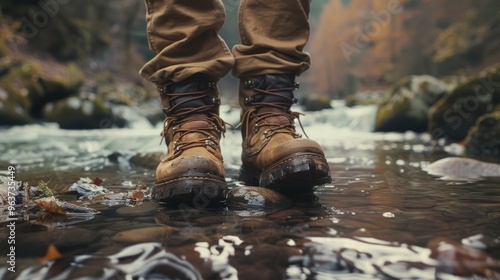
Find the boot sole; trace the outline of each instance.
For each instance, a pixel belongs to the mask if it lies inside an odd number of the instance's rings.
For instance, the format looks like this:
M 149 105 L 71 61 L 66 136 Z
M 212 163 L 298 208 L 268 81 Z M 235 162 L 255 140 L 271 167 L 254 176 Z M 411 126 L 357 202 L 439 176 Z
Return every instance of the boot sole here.
M 205 172 L 204 176 L 196 176 L 180 177 L 173 179 L 169 179 L 157 180 L 153 186 L 152 193 L 152 199 L 162 203 L 177 204 L 184 203 L 197 208 L 201 208 L 225 201 L 225 197 L 227 190 L 227 183 L 223 178 L 216 176 L 207 176 Z
M 272 189 L 287 194 L 292 194 L 312 192 L 315 187 L 326 184 L 331 183 L 332 179 L 330 175 L 330 170 L 325 158 L 322 156 L 307 154 L 298 155 L 294 154 L 282 160 L 276 164 L 262 171 L 252 166 L 247 166 L 243 165 L 240 169 L 240 180 L 250 185 L 256 185 Z

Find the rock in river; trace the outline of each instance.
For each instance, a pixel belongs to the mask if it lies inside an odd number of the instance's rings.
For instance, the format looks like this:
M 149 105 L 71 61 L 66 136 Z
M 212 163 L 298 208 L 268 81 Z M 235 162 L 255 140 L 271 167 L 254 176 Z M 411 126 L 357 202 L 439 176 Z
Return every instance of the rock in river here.
M 112 237 L 112 240 L 117 242 L 124 243 L 128 243 L 132 244 L 144 242 L 159 242 L 164 239 L 177 230 L 175 228 L 167 226 L 156 226 L 154 227 L 150 227 L 134 229 L 123 231 L 118 233 Z
M 428 111 L 430 107 L 446 93 L 449 89 L 448 85 L 441 81 L 431 76 L 424 75 L 422 76 L 410 76 L 404 78 L 397 83 L 390 92 L 390 98 L 384 103 L 379 106 L 377 113 L 376 120 L 375 131 L 387 132 L 389 131 L 404 132 L 409 130 L 419 132 L 423 132 L 427 130 L 428 120 Z
M 251 186 L 239 186 L 241 187 L 236 187 L 229 192 L 227 198 L 227 203 L 229 207 L 234 209 L 241 210 L 252 208 L 257 208 L 261 209 L 268 208 L 281 208 L 279 209 L 288 208 L 293 202 L 287 197 L 282 194 L 272 190 L 266 188 Z
M 480 117 L 474 126 L 469 132 L 465 141 L 465 149 L 467 156 L 481 160 L 491 162 L 500 163 L 500 111 L 497 111 Z
M 429 111 L 429 130 L 434 139 L 445 138 L 454 141 L 461 141 L 465 139 L 469 131 L 474 125 L 480 116 L 494 111 L 496 106 L 500 106 L 500 65 L 495 66 L 497 67 L 482 72 L 476 76 L 471 78 L 463 84 L 457 87 L 449 94 L 444 97 L 431 107 Z
M 474 159 L 455 157 L 448 157 L 434 162 L 424 169 L 428 174 L 443 177 L 440 179 L 459 180 L 479 179 L 483 177 L 500 177 L 500 165 L 496 164 L 483 162 Z
M 71 97 L 55 103 L 49 103 L 44 109 L 44 116 L 47 121 L 56 122 L 63 129 L 100 129 L 113 127 L 114 117 L 111 110 L 100 97 L 92 94 L 81 95 L 78 97 Z

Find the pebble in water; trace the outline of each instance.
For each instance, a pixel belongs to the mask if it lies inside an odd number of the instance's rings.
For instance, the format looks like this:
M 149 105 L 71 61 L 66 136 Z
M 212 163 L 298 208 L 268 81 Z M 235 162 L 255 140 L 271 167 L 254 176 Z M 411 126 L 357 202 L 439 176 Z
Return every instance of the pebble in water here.
M 157 226 L 155 227 L 150 227 L 133 229 L 120 232 L 114 235 L 111 239 L 116 242 L 127 243 L 131 244 L 143 242 L 159 242 L 167 237 L 178 230 L 172 227 L 162 226 Z

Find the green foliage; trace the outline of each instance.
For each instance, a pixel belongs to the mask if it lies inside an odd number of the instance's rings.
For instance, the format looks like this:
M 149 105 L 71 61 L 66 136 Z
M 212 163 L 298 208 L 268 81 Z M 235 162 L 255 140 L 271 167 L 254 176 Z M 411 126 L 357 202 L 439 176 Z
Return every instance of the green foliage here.
M 43 197 L 49 197 L 54 196 L 54 192 L 52 191 L 48 185 L 49 182 L 46 182 L 42 180 L 38 183 L 38 191 L 42 193 Z

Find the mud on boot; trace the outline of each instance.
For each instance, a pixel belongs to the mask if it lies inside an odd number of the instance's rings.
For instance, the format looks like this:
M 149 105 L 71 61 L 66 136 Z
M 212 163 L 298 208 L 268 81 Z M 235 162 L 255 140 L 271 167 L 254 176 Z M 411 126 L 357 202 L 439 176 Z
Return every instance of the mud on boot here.
M 249 185 L 257 185 L 277 190 L 284 193 L 295 193 L 310 192 L 317 186 L 332 182 L 329 168 L 322 147 L 316 142 L 301 135 L 296 132 L 294 120 L 299 118 L 299 114 L 290 110 L 291 106 L 296 102 L 292 92 L 298 87 L 294 74 L 267 74 L 241 79 L 239 100 L 242 108 L 241 121 L 241 128 L 243 140 L 242 163 L 240 171 L 240 179 Z
M 218 114 L 220 102 L 218 97 L 219 93 L 215 82 L 204 75 L 196 74 L 181 82 L 168 84 L 159 88 L 160 94 L 166 117 L 163 130 L 161 134 L 168 147 L 168 152 L 156 169 L 156 179 L 152 193 L 153 199 L 171 204 L 184 203 L 191 205 L 204 205 L 223 201 L 227 187 L 224 175 L 223 160 L 219 145 L 221 134 L 225 132 L 225 124 Z

